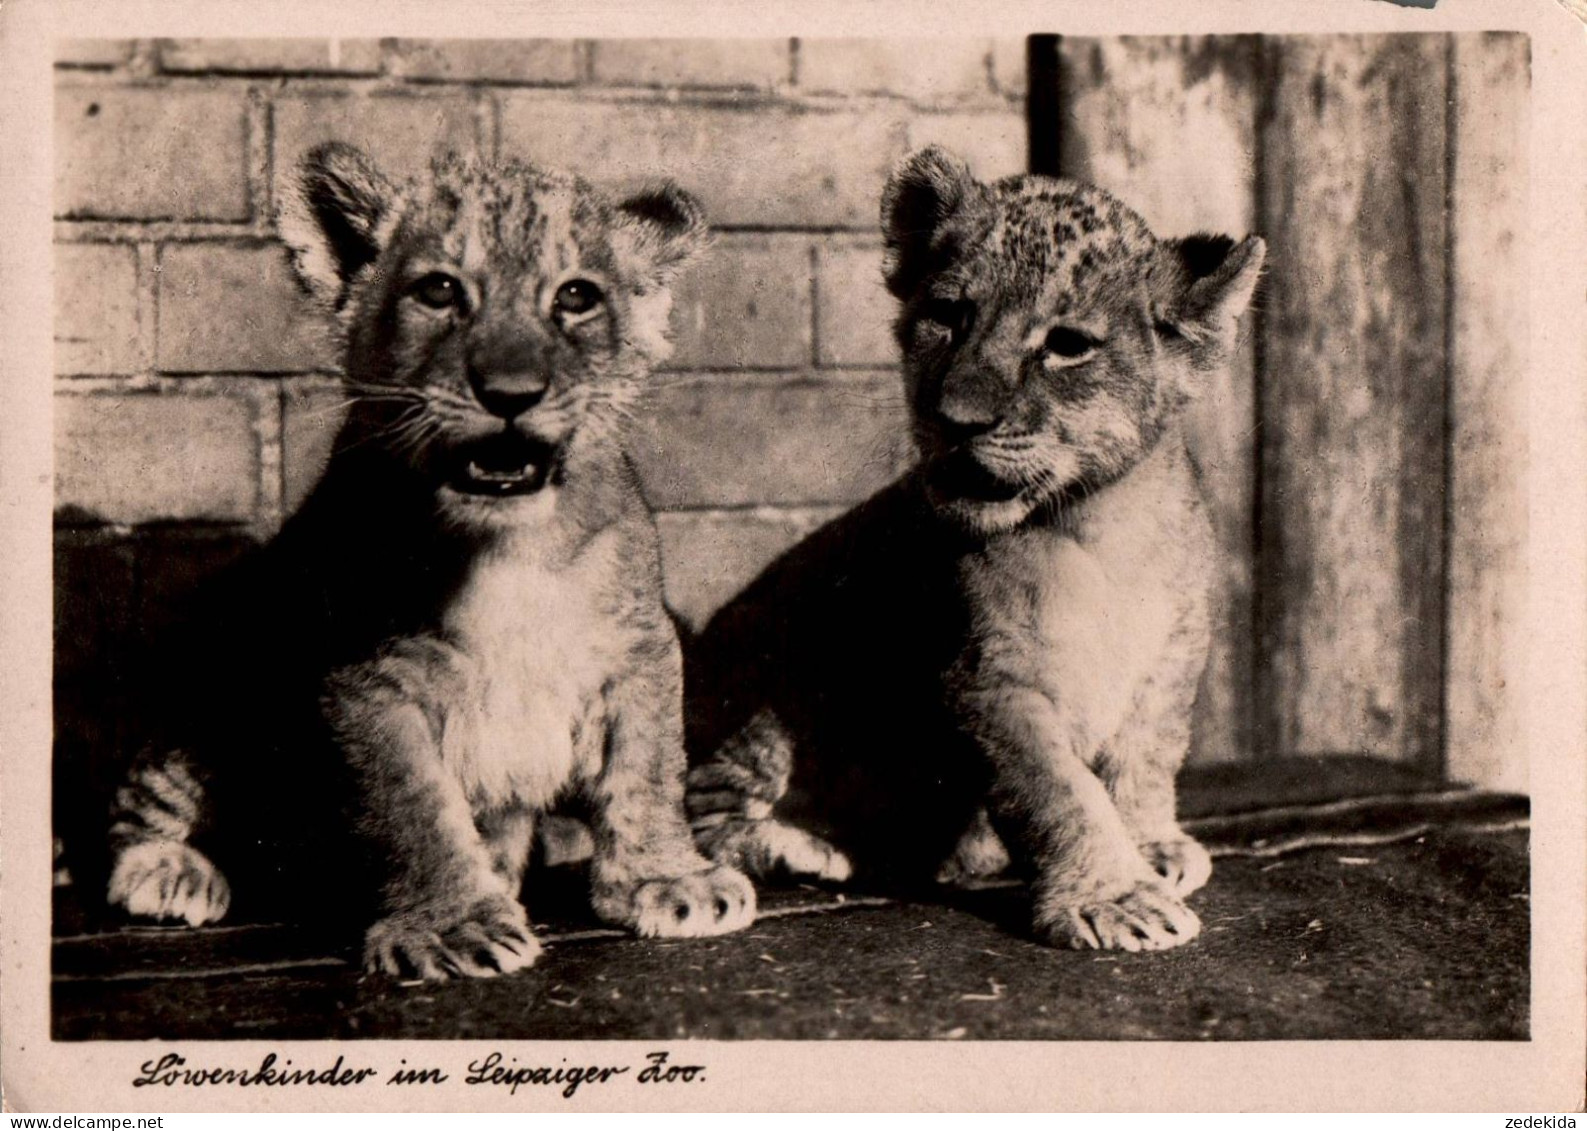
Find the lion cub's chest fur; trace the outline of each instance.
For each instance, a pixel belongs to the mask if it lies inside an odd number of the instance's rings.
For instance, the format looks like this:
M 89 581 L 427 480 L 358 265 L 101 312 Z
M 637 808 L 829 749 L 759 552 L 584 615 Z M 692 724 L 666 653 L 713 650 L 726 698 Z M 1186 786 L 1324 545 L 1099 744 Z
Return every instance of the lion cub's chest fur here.
M 960 566 L 973 621 L 971 649 L 976 659 L 966 677 L 971 689 L 982 693 L 1002 687 L 1031 688 L 1064 707 L 1091 743 L 1103 741 L 1121 726 L 1144 684 L 1190 665 L 1205 646 L 1205 580 L 1212 551 L 1210 529 L 1196 499 L 1194 481 L 1181 447 L 1165 444 L 1129 476 L 1079 506 L 1072 520 L 1059 527 L 1025 528 L 1000 537 Z
M 537 808 L 549 804 L 564 785 L 598 771 L 604 737 L 603 689 L 618 674 L 625 648 L 625 631 L 603 596 L 611 591 L 611 547 L 602 544 L 605 534 L 576 559 L 558 569 L 512 545 L 481 558 L 444 616 L 444 630 L 463 658 L 468 677 L 461 701 L 453 704 L 443 738 L 443 758 L 455 767 L 469 795 L 493 805 L 514 800 Z

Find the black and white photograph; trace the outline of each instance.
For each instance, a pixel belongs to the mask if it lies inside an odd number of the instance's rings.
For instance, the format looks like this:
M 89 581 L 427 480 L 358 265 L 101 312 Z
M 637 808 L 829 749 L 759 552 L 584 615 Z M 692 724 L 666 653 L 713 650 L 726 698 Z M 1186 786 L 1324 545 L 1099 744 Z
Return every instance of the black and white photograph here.
M 49 420 L 34 525 L 47 597 L 24 621 L 48 671 L 7 748 L 6 917 L 38 924 L 26 979 L 32 1039 L 90 1064 L 140 1103 L 231 1106 L 263 1051 L 308 1070 L 594 1064 L 481 1102 L 536 1107 L 726 1107 L 756 1049 L 847 1050 L 878 1073 L 914 1045 L 1034 1080 L 973 1106 L 1099 1104 L 1037 1067 L 1084 1046 L 1119 1065 L 1178 1043 L 1375 1062 L 1416 1048 L 1516 1065 L 1502 1103 L 1579 1104 L 1581 1048 L 1581 532 L 1579 337 L 1540 337 L 1539 318 L 1581 318 L 1585 182 L 1561 188 L 1539 75 L 1578 92 L 1586 47 L 1572 15 L 1547 0 L 1533 19 L 1495 18 L 1496 5 L 1341 4 L 1332 26 L 1164 16 L 1115 28 L 1057 4 L 1009 23 L 275 29 L 56 26 L 34 130 L 49 133 L 48 371 L 14 370 Z M 865 1106 L 856 1081 L 777 1104 Z M 947 1091 L 885 1091 L 898 1107 L 955 1107 Z M 697 1092 L 622 1092 L 645 1067 Z M 1568 199 L 1560 241 L 1539 240 L 1538 209 Z M 1181 1080 L 1176 1107 L 1238 1102 Z M 1319 1084 L 1309 1103 L 1352 1107 L 1351 1090 Z M 1562 168 L 1580 172 L 1580 141 L 1561 142 Z

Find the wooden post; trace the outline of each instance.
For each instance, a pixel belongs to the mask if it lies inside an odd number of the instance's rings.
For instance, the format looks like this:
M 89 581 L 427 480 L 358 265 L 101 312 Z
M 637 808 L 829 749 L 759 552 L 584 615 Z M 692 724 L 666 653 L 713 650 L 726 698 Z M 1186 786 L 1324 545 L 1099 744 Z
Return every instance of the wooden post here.
M 1524 789 L 1528 783 L 1518 698 L 1525 655 L 1520 639 L 1526 604 L 1524 549 L 1527 533 L 1526 432 L 1529 86 L 1529 40 L 1518 33 L 1477 33 L 1455 36 L 1450 47 L 1456 109 L 1452 139 L 1453 293 L 1451 312 L 1451 464 L 1446 732 L 1449 777 L 1493 787 Z
M 1259 724 L 1263 747 L 1285 754 L 1362 753 L 1404 760 L 1435 774 L 1441 768 L 1447 289 L 1446 158 L 1447 38 L 1409 35 L 1278 39 L 1267 41 L 1271 106 L 1261 136 L 1261 229 L 1272 242 L 1259 397 L 1262 427 L 1258 511 L 1257 599 Z

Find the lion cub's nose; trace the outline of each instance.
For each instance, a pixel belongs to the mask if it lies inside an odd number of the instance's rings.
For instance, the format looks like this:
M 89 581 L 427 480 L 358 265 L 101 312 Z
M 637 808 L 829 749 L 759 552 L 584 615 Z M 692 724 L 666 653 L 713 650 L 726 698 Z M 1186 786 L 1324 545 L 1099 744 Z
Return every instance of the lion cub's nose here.
M 540 402 L 547 392 L 548 382 L 545 376 L 528 373 L 504 374 L 487 376 L 471 371 L 470 383 L 478 401 L 488 412 L 505 420 L 511 421 Z
M 927 412 L 930 422 L 944 439 L 954 444 L 961 443 L 994 429 L 1001 423 L 1004 415 L 1005 392 L 993 380 L 984 374 L 958 372 L 946 376 Z
M 939 408 L 932 416 L 932 423 L 944 439 L 954 444 L 962 443 L 995 429 L 1001 421 L 1001 416 L 988 413 L 953 413 L 943 411 Z
M 944 396 L 930 411 L 930 421 L 944 440 L 954 445 L 963 443 L 979 435 L 993 430 L 1001 423 L 1002 413 L 997 407 L 958 397 Z

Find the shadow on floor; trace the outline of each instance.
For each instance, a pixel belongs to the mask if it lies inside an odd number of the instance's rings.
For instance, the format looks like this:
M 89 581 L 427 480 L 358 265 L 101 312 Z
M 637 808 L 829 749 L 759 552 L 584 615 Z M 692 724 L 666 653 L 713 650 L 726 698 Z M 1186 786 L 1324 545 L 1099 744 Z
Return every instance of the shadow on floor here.
M 1078 1039 L 1525 1039 L 1528 1035 L 1529 876 L 1525 799 L 1454 791 L 1418 793 L 1414 782 L 1356 768 L 1318 792 L 1318 774 L 1299 773 L 1287 788 L 1212 801 L 1187 782 L 1185 810 L 1204 815 L 1192 825 L 1219 858 L 1213 882 L 1191 901 L 1205 925 L 1198 941 L 1169 953 L 1138 955 L 1053 950 L 1029 939 L 1025 890 L 1016 884 L 888 897 L 802 888 L 765 891 L 761 918 L 744 933 L 708 940 L 649 942 L 598 926 L 583 912 L 577 875 L 561 873 L 531 890 L 530 910 L 548 950 L 533 970 L 491 981 L 409 986 L 360 976 L 353 955 L 288 925 L 246 925 L 197 931 L 126 928 L 88 932 L 70 888 L 59 894 L 51 1027 L 57 1039 L 459 1038 Z M 1374 796 L 1351 802 L 1317 802 L 1352 792 Z

